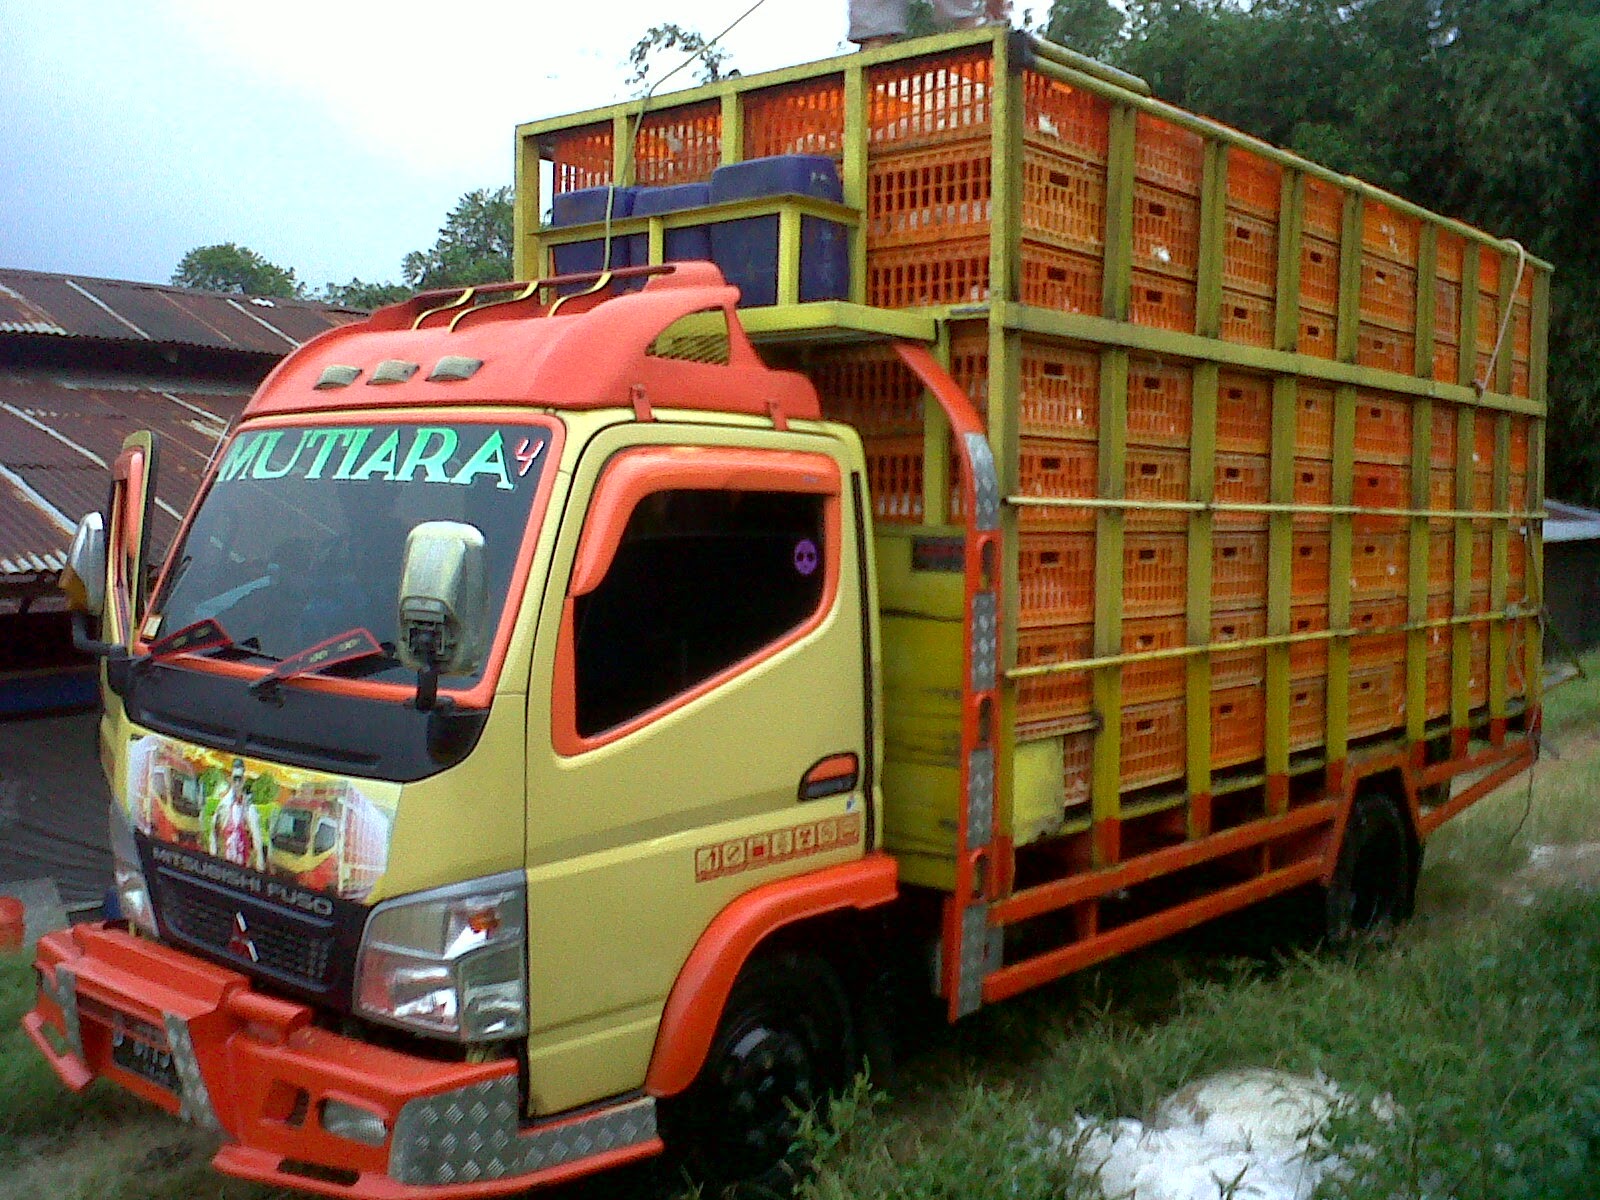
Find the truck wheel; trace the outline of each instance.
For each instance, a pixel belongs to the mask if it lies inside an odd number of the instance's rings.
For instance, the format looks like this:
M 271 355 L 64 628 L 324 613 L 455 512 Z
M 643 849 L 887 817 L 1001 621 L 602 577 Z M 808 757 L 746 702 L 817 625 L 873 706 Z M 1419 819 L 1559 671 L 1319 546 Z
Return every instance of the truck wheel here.
M 1383 793 L 1371 792 L 1356 797 L 1343 837 L 1332 881 L 1323 891 L 1322 929 L 1325 940 L 1336 946 L 1349 944 L 1359 933 L 1389 928 L 1411 916 L 1416 888 L 1416 872 L 1407 822 L 1395 800 Z
M 692 1178 L 706 1186 L 708 1196 L 733 1188 L 740 1196 L 789 1195 L 803 1166 L 793 1147 L 802 1113 L 819 1105 L 847 1082 L 856 1051 L 851 1009 L 839 977 L 825 960 L 809 954 L 783 953 L 749 962 L 735 982 L 705 1062 L 691 1087 L 661 1105 L 663 1138 Z

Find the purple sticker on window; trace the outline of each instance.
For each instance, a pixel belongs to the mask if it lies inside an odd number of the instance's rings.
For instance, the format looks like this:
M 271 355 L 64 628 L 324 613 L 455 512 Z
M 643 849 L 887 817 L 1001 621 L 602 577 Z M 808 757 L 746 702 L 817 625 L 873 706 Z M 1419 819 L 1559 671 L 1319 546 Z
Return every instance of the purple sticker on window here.
M 819 565 L 819 554 L 815 543 L 810 539 L 804 539 L 795 546 L 793 560 L 795 569 L 804 576 L 809 576 L 813 574 Z

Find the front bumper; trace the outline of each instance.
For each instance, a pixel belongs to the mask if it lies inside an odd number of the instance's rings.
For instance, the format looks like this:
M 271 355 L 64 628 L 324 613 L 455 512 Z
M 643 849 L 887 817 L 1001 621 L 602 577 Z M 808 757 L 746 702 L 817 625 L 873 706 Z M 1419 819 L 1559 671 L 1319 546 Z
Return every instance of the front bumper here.
M 521 1121 L 516 1063 L 506 1059 L 482 1064 L 439 1062 L 387 1050 L 313 1026 L 311 1008 L 256 992 L 246 977 L 108 926 L 87 924 L 49 935 L 38 942 L 39 996 L 23 1027 L 67 1086 L 77 1092 L 102 1076 L 172 1113 L 218 1131 L 227 1139 L 212 1164 L 227 1174 L 327 1195 L 388 1200 L 492 1196 L 565 1180 L 660 1152 L 653 1100 L 638 1097 L 529 1125 Z M 367 1144 L 323 1129 L 324 1105 L 328 1100 L 381 1116 L 386 1133 L 382 1145 Z

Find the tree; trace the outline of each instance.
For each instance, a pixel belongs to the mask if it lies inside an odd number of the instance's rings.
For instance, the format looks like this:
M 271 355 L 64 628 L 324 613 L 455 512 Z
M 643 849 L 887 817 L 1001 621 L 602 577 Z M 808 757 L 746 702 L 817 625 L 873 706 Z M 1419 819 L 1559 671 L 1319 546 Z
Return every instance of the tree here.
M 412 294 L 412 290 L 401 284 L 373 282 L 369 283 L 353 277 L 348 284 L 340 285 L 330 283 L 325 286 L 322 299 L 326 303 L 369 311 L 404 300 Z
M 296 278 L 294 270 L 274 265 L 252 250 L 234 243 L 222 243 L 193 248 L 184 255 L 171 276 L 171 284 L 195 289 L 280 298 L 305 298 L 305 287 Z
M 1093 57 L 1104 59 L 1114 54 L 1122 39 L 1126 20 L 1124 14 L 1106 0 L 1056 0 L 1050 11 L 1043 34 L 1047 39 Z
M 462 196 L 446 219 L 432 248 L 407 254 L 401 266 L 406 285 L 414 289 L 461 286 L 506 280 L 511 276 L 513 196 L 509 185 L 494 189 L 477 189 Z
M 698 32 L 670 22 L 650 27 L 629 51 L 627 60 L 633 69 L 626 82 L 631 85 L 641 85 L 649 78 L 651 71 L 651 56 L 658 52 L 678 51 L 687 56 L 698 59 L 697 78 L 700 83 L 715 82 L 723 78 L 723 66 L 728 60 L 728 51 L 713 45 Z M 680 63 L 673 63 L 676 70 Z

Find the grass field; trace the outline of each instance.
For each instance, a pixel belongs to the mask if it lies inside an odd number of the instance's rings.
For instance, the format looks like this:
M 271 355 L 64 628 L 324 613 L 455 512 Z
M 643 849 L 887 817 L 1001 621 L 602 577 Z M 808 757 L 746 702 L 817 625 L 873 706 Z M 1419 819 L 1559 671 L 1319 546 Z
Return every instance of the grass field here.
M 859 1087 L 811 1132 L 821 1165 L 805 1188 L 818 1200 L 1073 1200 L 1101 1194 L 1065 1155 L 1047 1150 L 1048 1130 L 1072 1127 L 1075 1116 L 1140 1116 L 1185 1082 L 1227 1067 L 1269 1067 L 1328 1075 L 1360 1102 L 1331 1128 L 1332 1147 L 1352 1165 L 1347 1177 L 1324 1185 L 1328 1200 L 1592 1198 L 1600 1150 L 1600 896 L 1600 802 L 1600 656 L 1592 656 L 1592 678 L 1554 692 L 1547 708 L 1548 741 L 1562 754 L 1447 825 L 1429 845 L 1416 920 L 1393 938 L 1342 956 L 1237 954 L 1256 938 L 1250 914 L 984 1011 L 951 1031 L 932 1026 L 886 1090 Z M 34 986 L 25 960 L 0 958 L 0 1196 L 84 1200 L 171 1200 L 188 1196 L 253 1200 L 278 1194 L 211 1174 L 209 1139 L 98 1084 L 77 1098 L 63 1090 L 16 1026 Z M 642 1176 L 577 1193 L 630 1194 L 659 1186 Z M 1365 1103 L 1381 1097 L 1382 1120 Z

